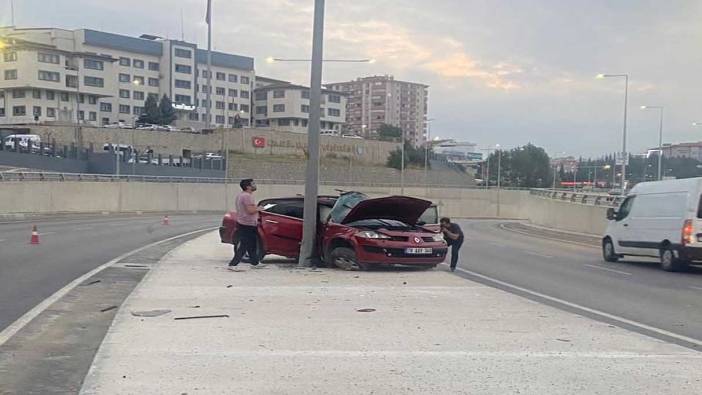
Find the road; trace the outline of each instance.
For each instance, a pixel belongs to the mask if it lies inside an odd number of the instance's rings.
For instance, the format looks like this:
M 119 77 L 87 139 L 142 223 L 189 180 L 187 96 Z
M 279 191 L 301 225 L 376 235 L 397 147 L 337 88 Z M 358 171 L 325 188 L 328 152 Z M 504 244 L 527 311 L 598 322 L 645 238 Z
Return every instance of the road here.
M 462 249 L 459 267 L 486 276 L 533 291 L 660 329 L 702 341 L 702 267 L 693 267 L 688 273 L 671 273 L 662 271 L 655 260 L 644 262 L 627 259 L 618 263 L 603 263 L 599 248 L 576 245 L 519 234 L 499 228 L 499 221 L 458 221 L 464 231 L 466 242 Z
M 81 275 L 123 254 L 148 244 L 194 230 L 218 226 L 221 220 L 221 215 L 171 215 L 169 226 L 161 225 L 161 216 L 138 216 L 66 218 L 33 222 L 12 222 L 0 223 L 0 332 L 36 305 Z M 40 245 L 29 245 L 32 224 L 38 225 Z

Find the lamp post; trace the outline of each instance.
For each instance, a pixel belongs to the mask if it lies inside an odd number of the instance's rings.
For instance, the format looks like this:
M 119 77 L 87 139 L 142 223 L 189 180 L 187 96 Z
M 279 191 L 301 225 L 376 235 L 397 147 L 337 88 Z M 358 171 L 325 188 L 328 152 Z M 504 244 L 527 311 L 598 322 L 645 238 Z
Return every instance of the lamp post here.
M 427 132 L 425 145 L 424 176 L 426 192 L 426 195 L 428 195 L 428 161 L 429 147 L 431 143 L 431 123 L 436 119 L 432 118 L 427 120 Z
M 625 80 L 624 103 L 624 107 L 623 116 L 624 120 L 623 125 L 622 150 L 622 160 L 621 183 L 622 193 L 625 189 L 626 177 L 627 155 L 627 150 L 626 146 L 627 140 L 627 117 L 628 95 L 628 82 L 629 78 L 628 74 L 599 74 L 595 77 L 599 79 L 608 78 L 616 78 L 623 77 Z
M 640 107 L 642 110 L 651 109 L 655 109 L 659 110 L 659 145 L 657 174 L 657 178 L 659 181 L 662 180 L 662 159 L 663 153 L 662 149 L 663 131 L 663 116 L 664 106 L 642 106 Z
M 498 166 L 497 187 L 497 215 L 496 215 L 499 219 L 500 215 L 500 200 L 501 178 L 501 149 L 500 144 L 496 144 L 496 149 L 498 152 Z

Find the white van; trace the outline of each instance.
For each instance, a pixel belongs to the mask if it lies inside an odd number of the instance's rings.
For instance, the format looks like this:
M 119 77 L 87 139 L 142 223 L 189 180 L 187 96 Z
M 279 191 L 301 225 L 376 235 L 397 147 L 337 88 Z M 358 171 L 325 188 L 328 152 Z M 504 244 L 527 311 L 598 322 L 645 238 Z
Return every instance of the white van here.
M 4 141 L 4 145 L 6 149 L 13 149 L 16 147 L 17 149 L 26 150 L 30 149 L 34 150 L 38 150 L 40 146 L 41 140 L 40 135 L 26 134 L 16 134 L 14 135 L 10 135 L 5 137 Z
M 638 183 L 629 193 L 618 209 L 609 209 L 606 217 L 610 220 L 602 242 L 603 259 L 608 262 L 614 262 L 625 256 L 660 257 L 661 267 L 667 271 L 675 271 L 684 270 L 690 262 L 702 260 L 702 178 L 685 179 Z

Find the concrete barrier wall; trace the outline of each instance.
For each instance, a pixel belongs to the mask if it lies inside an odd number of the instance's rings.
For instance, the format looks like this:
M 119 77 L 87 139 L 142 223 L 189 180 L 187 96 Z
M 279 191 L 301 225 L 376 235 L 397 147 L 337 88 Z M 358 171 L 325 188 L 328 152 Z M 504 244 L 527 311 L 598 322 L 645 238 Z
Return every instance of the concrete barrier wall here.
M 607 227 L 606 207 L 587 205 L 539 197 L 530 195 L 525 201 L 526 204 L 522 207 L 522 216 L 529 218 L 530 222 L 542 226 L 570 231 L 598 235 L 602 235 Z

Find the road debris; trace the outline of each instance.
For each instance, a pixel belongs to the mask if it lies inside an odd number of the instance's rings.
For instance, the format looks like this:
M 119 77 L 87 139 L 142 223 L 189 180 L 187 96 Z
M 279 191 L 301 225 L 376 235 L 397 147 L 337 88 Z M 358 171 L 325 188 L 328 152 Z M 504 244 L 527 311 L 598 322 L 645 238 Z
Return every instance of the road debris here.
M 95 280 L 90 282 L 82 284 L 80 285 L 82 286 L 87 286 L 96 284 L 101 282 L 101 280 Z
M 229 315 L 223 314 L 219 315 L 209 315 L 195 316 L 175 317 L 174 320 L 180 320 L 197 319 L 218 318 L 229 318 Z
M 154 309 L 156 310 L 138 311 L 133 311 L 130 313 L 134 316 L 141 317 L 155 317 L 163 315 L 171 312 L 171 310 L 167 309 Z
M 362 313 L 369 312 L 375 312 L 376 310 L 377 309 L 369 308 L 365 308 L 361 309 L 358 309 L 357 312 L 364 312 Z
M 113 306 L 115 305 L 108 307 L 107 307 L 103 309 L 100 310 L 100 312 L 106 312 L 112 310 L 117 309 L 117 306 Z

